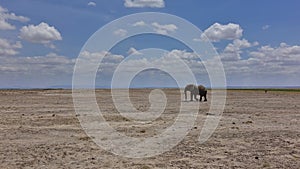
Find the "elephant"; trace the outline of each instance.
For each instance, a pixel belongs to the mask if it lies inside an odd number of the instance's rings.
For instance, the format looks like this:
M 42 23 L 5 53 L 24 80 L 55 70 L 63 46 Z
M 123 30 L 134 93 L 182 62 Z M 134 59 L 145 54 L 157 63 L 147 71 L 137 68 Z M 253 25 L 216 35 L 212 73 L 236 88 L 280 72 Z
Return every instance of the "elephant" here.
M 199 93 L 200 97 L 200 103 L 202 101 L 202 97 L 204 97 L 204 102 L 208 101 L 207 100 L 207 96 L 206 98 L 207 94 L 207 90 L 206 89 L 203 85 L 199 85 L 198 88 Z
M 184 92 L 185 96 L 185 100 L 187 100 L 187 92 L 188 90 L 191 94 L 191 98 L 190 101 L 193 101 L 193 97 L 196 101 L 198 101 L 197 96 L 198 95 L 200 95 L 200 101 L 202 101 L 202 97 L 204 97 L 204 101 L 207 101 L 206 94 L 207 96 L 207 91 L 205 87 L 202 85 L 197 86 L 192 84 L 189 84 L 185 87 Z
M 185 100 L 187 100 L 187 91 L 189 91 L 191 95 L 191 99 L 189 100 L 193 101 L 193 98 L 197 100 L 198 102 L 197 95 L 199 94 L 198 87 L 197 86 L 192 84 L 189 84 L 185 87 L 184 92 L 185 96 Z

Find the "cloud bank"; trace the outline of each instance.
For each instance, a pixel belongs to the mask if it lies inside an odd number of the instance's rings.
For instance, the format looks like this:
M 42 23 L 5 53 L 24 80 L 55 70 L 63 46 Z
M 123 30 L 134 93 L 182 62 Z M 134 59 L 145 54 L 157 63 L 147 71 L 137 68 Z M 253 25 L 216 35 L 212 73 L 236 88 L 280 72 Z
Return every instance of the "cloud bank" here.
M 164 0 L 125 0 L 124 5 L 125 7 L 130 8 L 142 8 L 146 7 L 155 8 L 161 8 L 165 7 L 165 3 Z

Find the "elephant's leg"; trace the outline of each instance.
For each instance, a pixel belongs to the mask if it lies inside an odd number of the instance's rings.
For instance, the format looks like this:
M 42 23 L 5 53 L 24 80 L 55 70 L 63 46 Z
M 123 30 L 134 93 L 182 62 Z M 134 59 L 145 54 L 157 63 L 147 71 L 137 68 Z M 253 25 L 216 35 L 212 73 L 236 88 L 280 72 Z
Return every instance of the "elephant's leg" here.
M 200 95 L 200 103 L 202 100 L 202 95 Z
M 191 97 L 190 101 L 193 101 L 193 93 L 191 91 L 190 97 Z
M 198 101 L 197 94 L 194 94 L 194 98 L 197 102 Z
M 207 91 L 205 91 L 204 96 L 204 100 L 206 103 L 207 100 L 207 96 L 206 98 L 207 94 Z

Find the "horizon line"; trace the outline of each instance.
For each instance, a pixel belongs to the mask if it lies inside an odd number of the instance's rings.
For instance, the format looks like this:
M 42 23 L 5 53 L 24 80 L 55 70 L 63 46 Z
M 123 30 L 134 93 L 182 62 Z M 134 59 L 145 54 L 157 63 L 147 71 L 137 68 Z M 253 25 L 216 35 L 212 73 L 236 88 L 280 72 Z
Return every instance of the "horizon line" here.
M 214 89 L 300 89 L 300 86 L 228 86 L 226 87 L 215 87 L 213 88 L 209 87 L 205 87 L 209 90 Z M 11 88 L 4 87 L 0 87 L 0 90 L 70 90 L 74 89 L 71 87 L 9 87 Z M 177 88 L 182 89 L 185 87 L 157 87 L 153 86 L 155 87 L 130 87 L 129 89 L 179 89 Z M 84 87 L 80 88 L 74 88 L 76 90 L 77 89 L 127 89 L 129 88 L 119 88 L 101 87 L 90 88 L 88 87 Z

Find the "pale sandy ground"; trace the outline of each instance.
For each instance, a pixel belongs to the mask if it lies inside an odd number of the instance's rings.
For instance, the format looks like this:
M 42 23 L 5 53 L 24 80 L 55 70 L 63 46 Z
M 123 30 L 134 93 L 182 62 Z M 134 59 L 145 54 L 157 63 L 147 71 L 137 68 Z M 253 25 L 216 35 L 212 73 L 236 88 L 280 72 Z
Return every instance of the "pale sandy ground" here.
M 1 90 L 0 95 L 0 169 L 13 168 L 100 168 L 139 168 L 143 169 L 154 168 L 296 168 L 300 168 L 300 92 L 288 92 L 270 91 L 266 93 L 262 91 L 228 91 L 226 107 L 221 120 L 217 129 L 209 140 L 201 145 L 197 140 L 210 103 L 201 103 L 197 122 L 186 138 L 178 145 L 169 151 L 157 156 L 145 159 L 130 159 L 117 156 L 98 147 L 82 130 L 73 108 L 71 90 Z M 179 106 L 182 102 L 178 90 L 165 90 L 168 98 L 167 110 L 150 126 L 135 125 L 119 115 L 112 103 L 109 90 L 97 90 L 97 99 L 100 107 L 105 113 L 105 117 L 117 131 L 122 132 L 129 136 L 136 137 L 147 137 L 155 135 L 172 124 L 178 112 Z M 130 96 L 135 107 L 140 110 L 148 110 L 148 99 L 141 96 L 148 95 L 149 90 L 133 90 Z

